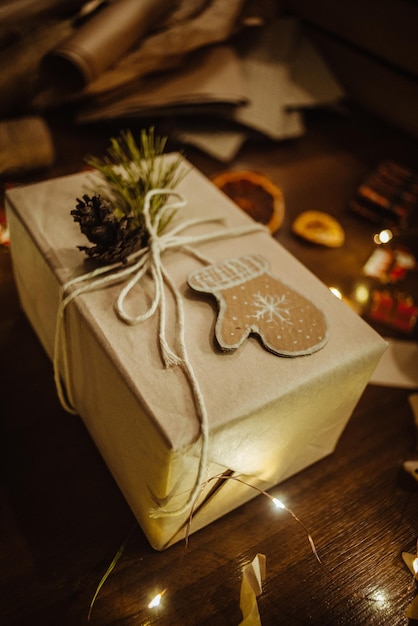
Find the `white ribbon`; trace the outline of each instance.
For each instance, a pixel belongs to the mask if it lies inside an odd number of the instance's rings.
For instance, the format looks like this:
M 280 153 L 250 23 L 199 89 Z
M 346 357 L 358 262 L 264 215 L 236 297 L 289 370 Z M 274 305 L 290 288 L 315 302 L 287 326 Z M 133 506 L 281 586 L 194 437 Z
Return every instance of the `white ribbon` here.
M 66 411 L 76 414 L 71 388 L 64 320 L 65 310 L 69 303 L 81 294 L 130 277 L 120 292 L 115 304 L 116 313 L 126 324 L 133 325 L 143 323 L 159 311 L 159 343 L 164 367 L 181 366 L 188 380 L 191 389 L 200 426 L 201 438 L 201 452 L 195 484 L 186 503 L 175 510 L 159 509 L 150 514 L 155 517 L 180 515 L 189 510 L 191 504 L 197 496 L 207 463 L 209 432 L 207 411 L 201 389 L 188 356 L 185 341 L 184 309 L 181 295 L 164 268 L 161 259 L 162 254 L 169 249 L 180 249 L 207 264 L 209 260 L 192 248 L 191 244 L 242 236 L 257 231 L 266 231 L 265 227 L 259 224 L 229 229 L 218 230 L 200 235 L 181 236 L 180 233 L 191 226 L 221 220 L 217 218 L 198 218 L 185 221 L 162 234 L 158 234 L 159 225 L 165 212 L 175 210 L 185 206 L 187 202 L 182 195 L 170 189 L 153 189 L 146 194 L 143 210 L 145 225 L 148 236 L 148 245 L 131 256 L 129 265 L 117 263 L 101 267 L 82 275 L 69 280 L 61 288 L 56 327 L 54 351 L 54 377 L 60 402 Z M 125 307 L 125 301 L 130 292 L 147 273 L 151 275 L 154 287 L 154 295 L 150 305 L 146 311 L 137 315 L 128 314 Z M 173 295 L 175 303 L 177 328 L 175 349 L 170 348 L 166 336 L 166 308 L 165 285 L 169 288 Z M 158 195 L 175 196 L 178 200 L 164 206 L 153 221 L 150 214 L 152 198 Z

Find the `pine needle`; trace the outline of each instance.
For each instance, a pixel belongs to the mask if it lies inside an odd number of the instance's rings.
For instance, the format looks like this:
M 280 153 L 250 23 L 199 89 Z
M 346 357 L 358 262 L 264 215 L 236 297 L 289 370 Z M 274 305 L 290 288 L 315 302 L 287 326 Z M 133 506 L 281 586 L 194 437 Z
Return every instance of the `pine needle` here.
M 175 159 L 168 161 L 161 159 L 166 146 L 167 138 L 156 137 L 152 127 L 147 132 L 144 128 L 141 132 L 139 146 L 136 142 L 130 130 L 122 131 L 118 137 L 111 139 L 107 154 L 103 159 L 93 156 L 86 157 L 86 162 L 100 174 L 105 183 L 101 190 L 102 197 L 111 202 L 118 217 L 125 215 L 133 216 L 135 226 L 143 229 L 143 210 L 146 193 L 155 188 L 174 189 L 184 175 L 178 170 L 182 160 L 182 155 Z M 152 200 L 150 211 L 151 220 L 154 223 L 166 201 L 166 197 L 155 196 Z M 163 231 L 176 213 L 172 212 L 159 220 L 159 232 Z

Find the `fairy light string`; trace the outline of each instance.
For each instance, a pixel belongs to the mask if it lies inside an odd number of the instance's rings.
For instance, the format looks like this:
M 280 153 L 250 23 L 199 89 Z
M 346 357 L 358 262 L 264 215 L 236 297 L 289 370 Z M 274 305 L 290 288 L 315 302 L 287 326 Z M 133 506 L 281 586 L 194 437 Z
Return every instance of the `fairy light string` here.
M 192 523 L 201 495 L 209 484 L 214 481 L 223 481 L 232 480 L 252 489 L 270 500 L 276 508 L 286 511 L 301 527 L 305 533 L 313 554 L 318 562 L 330 578 L 332 578 L 323 563 L 320 557 L 316 547 L 311 533 L 302 520 L 297 516 L 293 510 L 283 503 L 283 501 L 273 496 L 266 491 L 248 482 L 237 476 L 227 475 L 221 473 L 212 476 L 208 479 L 199 485 L 198 491 L 191 505 L 184 538 L 184 553 L 186 554 L 188 549 Z M 103 586 L 122 556 L 133 533 L 134 527 L 121 545 L 101 579 L 96 589 L 89 607 L 88 618 L 88 622 L 90 620 L 94 604 Z M 169 588 L 166 588 L 154 595 L 147 605 L 148 610 L 159 606 L 162 598 L 167 592 Z
M 330 572 L 322 560 L 317 549 L 311 532 L 307 526 L 297 514 L 280 499 L 272 495 L 268 492 L 246 481 L 238 476 L 228 475 L 220 473 L 211 477 L 199 485 L 199 490 L 191 506 L 185 530 L 184 543 L 184 552 L 182 556 L 186 555 L 188 550 L 190 539 L 191 529 L 193 518 L 198 507 L 200 498 L 209 484 L 215 481 L 225 481 L 232 480 L 254 490 L 259 494 L 267 498 L 271 501 L 275 508 L 282 510 L 289 514 L 296 523 L 301 527 L 305 534 L 311 549 L 312 553 L 326 575 L 335 585 L 339 586 L 335 578 Z M 92 600 L 89 610 L 88 620 L 90 620 L 94 602 L 95 602 L 101 589 L 115 567 L 117 562 L 122 556 L 128 542 L 132 534 L 132 529 L 125 540 L 100 581 Z M 414 583 L 418 580 L 418 540 L 415 554 L 410 567 L 412 575 L 412 579 L 407 591 L 410 592 Z M 160 606 L 162 598 L 170 589 L 166 587 L 161 591 L 154 595 L 150 602 L 146 605 L 148 609 L 153 609 Z M 350 594 L 354 598 L 376 603 L 380 600 L 370 593 L 367 594 L 357 591 Z M 411 606 L 415 604 L 414 601 Z
M 132 256 L 128 266 L 119 263 L 101 267 L 67 281 L 60 290 L 60 302 L 57 313 L 53 362 L 55 382 L 59 399 L 64 409 L 73 414 L 77 414 L 72 390 L 65 327 L 65 311 L 68 305 L 81 294 L 101 288 L 128 278 L 115 302 L 115 310 L 120 319 L 128 325 L 141 324 L 158 313 L 158 332 L 161 357 L 165 367 L 180 366 L 184 373 L 191 391 L 200 428 L 201 449 L 195 482 L 185 503 L 175 509 L 159 508 L 150 511 L 150 517 L 165 517 L 178 516 L 188 512 L 199 491 L 207 465 L 209 442 L 209 423 L 205 401 L 186 348 L 185 331 L 184 308 L 180 292 L 170 277 L 162 262 L 162 256 L 168 250 L 180 250 L 206 264 L 212 262 L 193 248 L 196 244 L 235 237 L 239 237 L 256 232 L 265 232 L 266 228 L 260 224 L 212 231 L 198 235 L 181 235 L 183 231 L 195 225 L 224 221 L 218 218 L 197 218 L 184 221 L 162 234 L 158 234 L 158 227 L 165 213 L 186 206 L 186 200 L 181 194 L 171 189 L 151 189 L 145 196 L 143 212 L 145 225 L 148 235 L 148 245 Z M 126 301 L 129 294 L 146 274 L 150 275 L 154 286 L 154 295 L 151 303 L 145 311 L 135 316 L 127 312 Z M 176 327 L 175 347 L 170 347 L 166 336 L 166 320 L 167 316 L 165 286 L 174 296 Z M 157 195 L 174 196 L 177 200 L 165 204 L 156 219 L 151 219 L 151 201 Z
M 295 514 L 293 510 L 288 507 L 279 499 L 262 489 L 245 481 L 237 476 L 227 475 L 221 473 L 211 477 L 201 485 L 200 492 L 193 503 L 186 528 L 185 537 L 185 548 L 187 549 L 189 541 L 190 532 L 193 518 L 199 499 L 206 487 L 214 480 L 220 481 L 232 480 L 251 488 L 269 499 L 273 503 L 276 508 L 284 510 L 299 524 L 304 531 L 306 535 L 314 555 L 319 564 L 323 567 L 323 564 L 320 558 L 312 536 L 309 530 L 299 517 Z

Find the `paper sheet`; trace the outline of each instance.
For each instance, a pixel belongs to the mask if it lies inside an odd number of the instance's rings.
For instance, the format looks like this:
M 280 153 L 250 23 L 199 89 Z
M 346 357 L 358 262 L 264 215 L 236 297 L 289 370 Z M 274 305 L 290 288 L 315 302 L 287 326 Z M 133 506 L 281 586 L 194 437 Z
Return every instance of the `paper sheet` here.
M 207 122 L 203 120 L 196 122 L 188 120 L 182 120 L 181 128 L 176 133 L 177 139 L 183 143 L 192 145 L 198 148 L 222 162 L 228 163 L 236 157 L 240 149 L 247 139 L 247 134 L 243 131 L 235 131 L 231 129 L 223 129 L 218 126 L 214 129 L 209 128 Z
M 396 387 L 413 388 L 418 387 L 418 343 L 414 342 L 391 339 L 387 339 L 388 343 L 388 348 L 382 357 L 371 378 L 370 383 L 372 384 Z
M 242 46 L 240 56 L 244 75 L 246 79 L 248 106 L 238 108 L 233 115 L 235 120 L 259 131 L 274 139 L 294 137 L 303 134 L 304 128 L 301 114 L 295 110 L 308 106 L 335 103 L 344 96 L 342 91 L 319 55 L 303 35 L 299 23 L 294 19 L 288 18 L 273 21 Z
M 181 141 L 195 146 L 221 161 L 228 162 L 234 158 L 247 138 L 255 131 L 273 140 L 281 140 L 299 137 L 305 132 L 302 108 L 334 103 L 343 97 L 343 92 L 318 54 L 302 34 L 299 24 L 294 18 L 275 20 L 261 28 L 247 28 L 241 43 L 217 45 L 187 57 L 178 69 L 162 74 L 140 78 L 127 89 L 104 92 L 79 112 L 78 121 L 84 122 L 130 116 L 153 115 L 163 116 L 168 114 L 176 116 L 176 130 L 172 133 Z M 190 113 L 199 118 L 199 123 L 190 120 Z M 226 103 L 228 108 L 218 108 Z
M 344 98 L 344 92 L 315 48 L 300 32 L 297 37 L 297 44 L 293 55 L 289 62 L 289 80 L 287 86 L 287 91 L 284 96 L 286 106 L 293 108 L 307 108 L 322 105 L 333 105 Z
M 185 107 L 227 104 L 232 105 L 238 105 L 245 102 L 245 87 L 240 67 L 233 49 L 225 44 L 198 51 L 186 59 L 180 71 L 168 72 L 139 80 L 127 95 L 117 94 L 109 95 L 108 100 L 105 98 L 82 111 L 78 119 L 84 122 L 97 119 L 123 117 L 132 115 L 163 114 L 172 111 L 174 107 Z
M 235 121 L 265 134 L 273 139 L 295 137 L 304 133 L 304 127 L 302 119 L 299 113 L 286 111 L 287 99 L 286 95 L 289 79 L 289 73 L 288 62 L 292 55 L 295 27 L 295 20 L 277 20 L 265 28 L 252 32 L 238 50 L 245 80 L 248 105 L 235 110 L 232 117 Z
M 227 40 L 235 28 L 245 0 L 218 0 L 202 1 L 194 0 L 194 2 L 180 2 L 161 29 L 141 41 L 139 46 L 126 55 L 113 67 L 103 74 L 88 87 L 88 94 L 95 96 L 120 88 L 151 72 L 159 72 L 173 67 L 173 63 L 181 69 L 182 63 L 181 59 L 187 54 L 194 50 Z

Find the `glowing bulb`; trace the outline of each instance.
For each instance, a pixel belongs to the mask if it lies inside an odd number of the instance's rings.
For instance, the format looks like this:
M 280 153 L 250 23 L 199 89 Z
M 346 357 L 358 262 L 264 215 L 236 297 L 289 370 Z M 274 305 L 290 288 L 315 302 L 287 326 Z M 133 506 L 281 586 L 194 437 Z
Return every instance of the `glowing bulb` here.
M 286 509 L 286 507 L 281 500 L 280 500 L 276 498 L 272 498 L 272 500 L 276 507 L 282 509 Z
M 148 605 L 148 608 L 154 608 L 159 606 L 161 602 L 161 599 L 164 594 L 166 591 L 167 590 L 163 590 L 163 591 L 159 593 L 152 599 Z
M 152 599 L 148 605 L 148 608 L 154 608 L 160 605 L 162 595 L 163 594 L 159 593 Z
M 393 238 L 393 234 L 391 230 L 389 229 L 384 229 L 379 233 L 374 235 L 373 239 L 376 244 L 378 245 L 387 243 Z
M 368 302 L 370 295 L 368 287 L 364 285 L 358 285 L 355 289 L 354 293 L 354 297 L 357 302 L 361 304 L 365 304 Z
M 329 287 L 329 289 L 338 299 L 342 299 L 342 294 L 341 292 L 338 288 L 334 287 Z
M 418 557 L 416 557 L 413 562 L 412 565 L 413 570 L 415 575 L 417 575 L 418 573 Z

